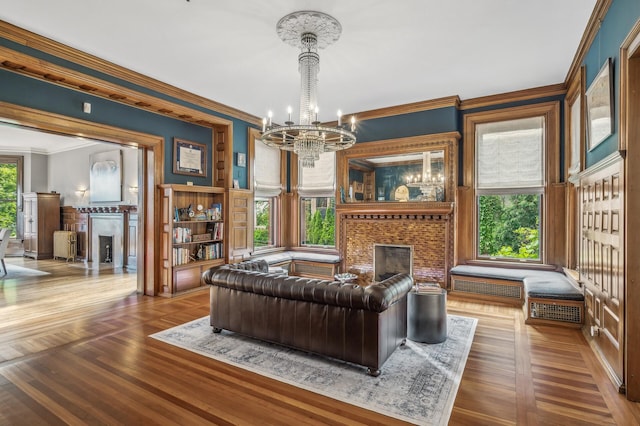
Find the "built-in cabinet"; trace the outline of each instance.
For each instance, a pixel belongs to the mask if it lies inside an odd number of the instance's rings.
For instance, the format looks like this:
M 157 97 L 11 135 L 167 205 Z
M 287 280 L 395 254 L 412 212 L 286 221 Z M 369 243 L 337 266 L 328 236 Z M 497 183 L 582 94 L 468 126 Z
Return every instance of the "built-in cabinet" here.
M 241 189 L 229 189 L 228 223 L 229 229 L 229 262 L 236 263 L 251 255 L 253 248 L 253 192 Z
M 159 185 L 161 193 L 161 248 L 160 295 L 172 296 L 178 293 L 199 288 L 201 284 L 201 275 L 207 269 L 224 264 L 226 259 L 225 230 L 224 220 L 225 192 L 223 188 L 172 184 Z
M 580 240 L 580 254 L 578 260 L 580 280 L 584 285 L 585 299 L 585 323 L 587 335 L 615 383 L 622 388 L 624 384 L 625 346 L 624 334 L 625 326 L 625 282 L 624 209 L 624 176 L 623 159 L 617 152 L 581 174 L 579 190 Z
M 48 259 L 53 257 L 53 235 L 55 231 L 60 229 L 60 194 L 56 193 L 41 193 L 33 192 L 23 194 L 24 256 L 36 259 Z

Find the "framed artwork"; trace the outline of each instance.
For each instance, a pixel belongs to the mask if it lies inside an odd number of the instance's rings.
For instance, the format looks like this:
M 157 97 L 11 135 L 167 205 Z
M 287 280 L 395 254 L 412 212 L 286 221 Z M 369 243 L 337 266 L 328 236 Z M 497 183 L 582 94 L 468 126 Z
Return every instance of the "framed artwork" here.
M 173 173 L 194 176 L 203 177 L 207 177 L 207 147 L 206 145 L 180 139 L 174 137 L 173 169 Z
M 586 92 L 587 127 L 589 144 L 589 150 L 591 150 L 613 133 L 613 110 L 612 106 L 613 100 L 613 74 L 611 58 L 607 58 L 604 64 Z
M 120 150 L 95 153 L 90 155 L 90 189 L 89 193 L 91 202 L 118 202 L 122 201 L 122 154 Z
M 240 167 L 246 167 L 246 155 L 247 154 L 238 152 L 237 155 L 237 166 Z

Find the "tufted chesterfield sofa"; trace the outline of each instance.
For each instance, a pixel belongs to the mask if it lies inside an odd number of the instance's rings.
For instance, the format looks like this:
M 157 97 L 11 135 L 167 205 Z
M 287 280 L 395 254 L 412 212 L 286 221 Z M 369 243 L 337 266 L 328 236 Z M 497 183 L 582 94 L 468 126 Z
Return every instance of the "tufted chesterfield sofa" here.
M 412 289 L 413 281 L 409 275 L 399 274 L 381 282 L 364 287 L 353 284 L 268 273 L 268 265 L 264 260 L 244 262 L 236 265 L 227 265 L 205 271 L 202 276 L 202 282 L 210 285 L 210 323 L 216 333 L 224 329 L 255 338 L 365 366 L 369 374 L 376 376 L 380 374 L 380 368 L 397 347 L 405 342 L 407 334 L 407 293 Z

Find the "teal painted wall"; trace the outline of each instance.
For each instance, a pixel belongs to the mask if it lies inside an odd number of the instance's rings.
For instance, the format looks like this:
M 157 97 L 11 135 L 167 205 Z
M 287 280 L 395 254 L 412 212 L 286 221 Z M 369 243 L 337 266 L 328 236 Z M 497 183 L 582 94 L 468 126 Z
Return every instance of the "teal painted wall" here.
M 459 118 L 455 106 L 430 110 L 375 119 L 360 121 L 357 125 L 357 143 L 399 138 L 455 131 L 459 130 Z
M 614 82 L 613 86 L 614 98 L 613 102 L 614 122 L 614 130 L 613 134 L 591 150 L 586 152 L 586 167 L 592 166 L 618 149 L 619 135 L 619 115 L 618 106 L 620 91 L 620 78 L 619 71 L 620 55 L 619 48 L 628 34 L 640 17 L 640 0 L 613 0 L 611 5 L 593 42 L 587 52 L 583 63 L 586 69 L 586 88 L 591 84 L 607 58 L 612 58 Z

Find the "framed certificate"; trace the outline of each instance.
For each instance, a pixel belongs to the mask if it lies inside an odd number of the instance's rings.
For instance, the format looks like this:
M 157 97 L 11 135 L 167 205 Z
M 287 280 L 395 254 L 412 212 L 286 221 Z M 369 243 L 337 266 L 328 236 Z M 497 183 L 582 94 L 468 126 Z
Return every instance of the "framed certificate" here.
M 179 174 L 203 177 L 207 177 L 207 147 L 206 145 L 180 139 L 174 137 L 174 151 L 173 172 Z

